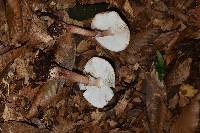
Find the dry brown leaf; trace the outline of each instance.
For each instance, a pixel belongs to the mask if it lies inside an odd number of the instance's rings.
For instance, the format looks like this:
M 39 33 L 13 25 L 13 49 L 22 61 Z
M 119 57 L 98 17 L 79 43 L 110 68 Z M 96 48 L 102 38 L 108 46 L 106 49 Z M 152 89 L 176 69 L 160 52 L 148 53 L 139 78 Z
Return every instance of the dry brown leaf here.
M 200 27 L 200 7 L 196 7 L 196 8 L 190 10 L 190 15 L 191 13 L 190 18 L 190 22 L 195 26 Z
M 119 81 L 126 81 L 124 82 L 129 83 L 134 79 L 134 75 L 133 70 L 132 70 L 127 66 L 122 66 L 118 69 Z
M 30 75 L 27 69 L 28 64 L 27 63 L 29 62 L 24 62 L 26 61 L 20 58 L 16 58 L 13 63 L 12 66 L 12 67 L 16 72 L 19 77 L 20 78 L 24 78 L 24 84 L 29 84 L 29 81 Z
M 177 94 L 172 98 L 169 100 L 169 108 L 172 109 L 176 109 L 177 106 L 182 107 L 187 106 L 185 105 L 189 104 L 190 100 L 189 101 L 188 97 L 185 96 L 180 93 Z
M 171 32 L 162 33 L 160 36 L 155 39 L 154 44 L 158 47 L 165 48 L 166 50 L 170 50 L 176 46 L 176 43 L 180 35 L 179 32 L 175 31 L 169 31 Z
M 116 121 L 112 120 L 108 119 L 110 120 L 107 120 L 107 121 L 111 127 L 116 127 L 117 123 Z
M 82 129 L 81 129 L 83 133 L 92 133 L 90 132 L 97 133 L 102 133 L 102 131 L 99 126 L 95 125 L 89 125 L 89 126 Z
M 194 133 L 197 128 L 198 128 L 199 118 L 200 105 L 199 104 L 200 98 L 200 94 L 196 95 L 192 100 L 191 103 L 183 108 L 182 109 L 181 113 L 180 114 L 176 119 L 174 123 L 172 123 L 172 126 L 170 130 L 170 133 Z
M 8 52 L 0 56 L 0 73 L 4 68 L 5 70 L 5 68 L 8 64 L 12 62 L 18 57 L 22 54 L 25 53 L 25 46 L 22 46 L 22 47 L 8 51 Z
M 47 133 L 50 132 L 46 129 L 40 129 L 33 126 L 26 124 L 28 123 L 18 122 L 13 121 L 11 122 L 6 122 L 2 124 L 1 124 L 0 128 L 2 132 L 3 133 Z
M 49 35 L 48 34 L 46 29 L 45 28 L 45 27 L 40 26 L 40 25 L 37 20 L 36 16 L 34 16 L 34 20 L 35 20 L 31 25 L 30 33 L 29 33 L 31 41 L 33 42 L 31 43 L 36 43 L 41 42 L 48 43 L 54 39 Z M 36 22 L 38 23 L 35 23 Z
M 189 19 L 189 16 L 185 14 L 178 9 L 172 8 L 170 8 L 169 13 L 171 15 L 172 15 L 177 19 L 181 20 L 182 22 L 187 23 Z
M 38 106 L 39 106 L 43 107 L 48 105 L 51 104 L 58 102 L 58 100 L 62 97 L 59 97 L 59 94 L 62 92 L 58 92 L 58 85 L 57 81 L 50 80 L 48 81 L 42 86 L 41 86 L 40 90 L 37 95 L 27 115 L 26 116 L 27 118 L 31 118 L 37 114 L 38 108 L 37 110 Z
M 178 104 L 179 100 L 179 97 L 177 93 L 176 95 L 172 96 L 174 97 L 169 100 L 169 104 L 168 108 L 173 109 L 175 109 Z
M 171 54 L 166 54 L 164 57 L 165 62 L 166 60 L 166 65 L 168 65 L 175 59 L 175 55 Z
M 79 3 L 84 5 L 85 4 L 93 4 L 105 2 L 108 2 L 108 0 L 78 0 Z
M 58 38 L 56 42 L 57 46 L 57 49 L 55 55 L 55 61 L 61 65 L 62 66 L 70 70 L 73 68 L 75 61 L 75 45 L 73 41 L 72 42 L 72 38 L 71 33 L 67 33 L 69 32 L 65 33 Z
M 10 121 L 15 120 L 20 121 L 18 120 L 23 120 L 23 116 L 15 111 L 15 109 L 6 105 L 5 106 L 4 111 L 2 115 L 2 116 L 5 122 L 6 121 Z
M 166 3 L 160 0 L 159 0 L 157 1 L 152 2 L 152 5 L 153 9 L 157 10 L 158 11 L 164 12 L 168 11 L 168 8 L 166 4 L 164 4 Z
M 190 102 L 188 98 L 180 93 L 179 94 L 179 106 L 182 107 L 186 106 L 186 105 L 190 103 L 188 102 Z
M 160 34 L 160 30 L 158 29 L 150 29 L 146 31 L 142 31 L 136 34 L 136 35 L 133 34 L 132 33 L 130 42 L 128 46 L 124 51 L 120 52 L 120 56 L 119 57 L 121 62 L 122 60 L 123 64 L 127 64 L 126 63 L 133 65 L 139 62 L 140 63 L 147 63 L 150 58 L 150 57 L 154 57 L 152 55 L 154 52 L 154 50 L 152 46 L 153 42 Z
M 182 62 L 180 62 L 176 63 L 175 67 L 172 72 L 169 72 L 169 74 L 166 79 L 166 81 L 167 85 L 172 86 L 180 84 L 184 83 L 182 82 L 184 81 L 188 78 L 190 74 L 190 70 L 192 61 L 192 58 L 188 58 L 186 59 Z
M 114 109 L 115 109 L 116 115 L 120 116 L 120 114 L 122 114 L 126 108 L 128 104 L 129 99 L 128 101 L 124 95 L 123 99 L 120 100 L 117 104 Z
M 82 40 L 78 45 L 76 49 L 77 51 L 77 53 L 82 53 L 87 51 L 93 48 L 94 47 L 95 47 L 94 43 L 92 41 L 88 40 Z
M 50 5 L 52 6 L 56 6 L 57 10 L 64 10 L 68 8 L 72 7 L 76 4 L 76 0 L 57 0 L 55 1 L 51 1 Z
M 6 6 L 7 4 L 6 8 L 7 12 L 6 10 L 7 16 L 7 21 L 9 29 L 9 34 L 10 40 L 12 40 L 14 42 L 19 41 L 19 38 L 20 40 L 23 34 L 23 22 L 21 14 L 22 14 L 21 9 L 21 1 L 19 0 L 9 0 L 7 1 L 6 2 Z
M 105 116 L 105 112 L 100 112 L 97 110 L 92 112 L 91 113 L 91 117 L 94 121 L 93 122 L 94 124 L 98 124 L 101 119 L 104 114 Z
M 4 120 L 4 121 L 15 120 L 16 120 L 16 117 L 14 112 L 15 112 L 13 109 L 5 105 L 4 111 L 2 115 L 2 116 Z
M 174 30 L 183 31 L 187 26 L 182 23 L 184 22 L 173 19 L 169 18 L 161 19 L 155 18 L 153 21 L 153 25 L 160 27 L 162 30 L 163 31 L 170 31 Z
M 166 125 L 166 122 L 169 118 L 169 113 L 165 104 L 164 100 L 166 99 L 165 96 L 165 88 L 160 86 L 160 82 L 158 85 L 157 76 L 154 71 L 153 71 L 150 77 L 149 73 L 148 75 L 147 73 L 146 78 L 144 85 L 144 89 L 146 93 L 145 99 L 146 103 L 147 112 L 148 124 L 150 131 L 156 133 L 164 132 L 164 129 Z
M 21 96 L 28 97 L 31 101 L 35 96 L 36 94 L 39 90 L 42 85 L 38 85 L 37 87 L 33 88 L 31 87 L 33 86 L 29 85 L 25 87 L 19 91 L 19 96 Z
M 186 10 L 189 6 L 190 8 L 191 3 L 192 5 L 193 0 L 180 0 L 178 1 L 174 0 L 170 0 L 168 4 L 170 7 L 173 7 L 181 11 L 184 10 Z

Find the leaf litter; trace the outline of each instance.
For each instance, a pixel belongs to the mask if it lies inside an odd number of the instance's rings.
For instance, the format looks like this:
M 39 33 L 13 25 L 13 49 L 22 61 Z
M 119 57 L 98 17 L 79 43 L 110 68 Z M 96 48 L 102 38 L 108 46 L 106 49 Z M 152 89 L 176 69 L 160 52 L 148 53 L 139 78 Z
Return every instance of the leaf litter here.
M 86 133 L 91 132 L 97 133 L 106 132 L 155 132 L 188 133 L 199 132 L 199 114 L 200 108 L 199 103 L 200 75 L 199 18 L 199 8 L 200 2 L 194 0 L 146 1 L 138 0 L 134 1 L 128 0 L 61 0 L 57 1 L 53 0 L 0 0 L 0 93 L 0 128 L 1 132 L 13 132 L 17 133 L 26 132 L 58 132 L 62 133 L 71 132 L 82 132 Z M 78 85 L 67 80 L 60 79 L 56 80 L 49 80 L 49 70 L 56 66 L 82 74 L 85 64 L 93 57 L 100 57 L 107 60 L 115 70 L 116 76 L 115 88 L 112 88 L 114 96 L 105 108 L 94 108 L 83 96 L 84 91 L 80 91 Z M 129 27 L 131 33 L 128 47 L 124 50 L 120 52 L 113 52 L 106 49 L 99 45 L 93 37 L 84 37 L 70 33 L 65 27 L 68 24 L 77 25 L 89 29 L 93 17 L 98 13 L 105 11 L 114 11 L 119 13 L 121 17 Z

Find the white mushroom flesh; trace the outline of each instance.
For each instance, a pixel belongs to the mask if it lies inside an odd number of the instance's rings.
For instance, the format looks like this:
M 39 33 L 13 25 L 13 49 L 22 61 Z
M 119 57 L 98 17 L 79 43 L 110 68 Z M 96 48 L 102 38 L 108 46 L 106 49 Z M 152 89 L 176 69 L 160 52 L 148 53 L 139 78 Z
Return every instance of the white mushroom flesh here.
M 124 50 L 128 45 L 130 40 L 130 31 L 127 25 L 121 18 L 117 12 L 113 11 L 109 12 L 106 12 L 97 14 L 92 21 L 91 26 L 92 29 L 100 30 L 104 31 L 106 30 L 110 32 L 112 34 L 105 36 L 100 37 L 98 36 L 97 35 L 96 39 L 102 46 L 112 51 L 117 52 Z
M 85 66 L 84 71 L 84 72 L 89 74 L 93 77 L 101 80 L 99 86 L 88 86 L 83 84 L 79 84 L 80 90 L 87 90 L 84 92 L 84 96 L 88 102 L 89 102 L 94 106 L 98 108 L 102 108 L 106 105 L 107 105 L 114 95 L 114 94 L 111 88 L 109 87 L 115 87 L 115 74 L 113 68 L 108 61 L 98 57 L 93 57 L 93 58 L 89 60 Z

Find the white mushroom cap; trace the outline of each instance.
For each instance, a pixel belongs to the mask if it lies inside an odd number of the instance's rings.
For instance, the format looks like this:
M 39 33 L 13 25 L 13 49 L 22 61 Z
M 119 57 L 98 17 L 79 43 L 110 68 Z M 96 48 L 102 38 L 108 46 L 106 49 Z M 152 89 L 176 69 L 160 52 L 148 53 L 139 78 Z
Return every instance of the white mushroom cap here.
M 107 61 L 101 58 L 97 57 L 93 57 L 87 62 L 84 68 L 84 72 L 90 74 L 91 76 L 100 80 L 99 86 L 88 86 L 83 84 L 79 84 L 80 90 L 87 90 L 84 92 L 84 96 L 88 102 L 89 102 L 94 106 L 98 108 L 102 108 L 106 105 L 107 105 L 114 95 L 114 94 L 111 88 L 109 87 L 115 87 L 115 75 L 114 70 L 110 63 Z
M 91 26 L 92 29 L 102 30 L 103 31 L 108 30 L 113 35 L 104 36 L 102 37 L 96 36 L 96 40 L 104 47 L 112 51 L 117 52 L 124 50 L 128 45 L 129 44 L 130 36 L 130 31 L 127 25 L 121 18 L 117 12 L 113 11 L 109 12 L 105 12 L 97 14 L 95 16 L 92 21 Z

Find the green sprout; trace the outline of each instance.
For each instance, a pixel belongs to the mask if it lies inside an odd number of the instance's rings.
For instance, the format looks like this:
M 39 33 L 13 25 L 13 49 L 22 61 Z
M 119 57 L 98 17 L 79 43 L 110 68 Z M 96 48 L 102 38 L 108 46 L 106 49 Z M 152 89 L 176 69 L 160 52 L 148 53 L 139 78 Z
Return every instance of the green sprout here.
M 158 74 L 159 79 L 161 82 L 164 78 L 166 74 L 166 66 L 163 56 L 160 52 L 160 51 L 157 50 L 156 53 L 156 70 Z

